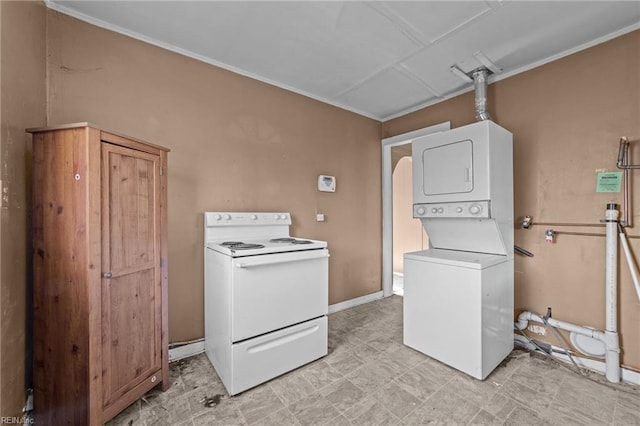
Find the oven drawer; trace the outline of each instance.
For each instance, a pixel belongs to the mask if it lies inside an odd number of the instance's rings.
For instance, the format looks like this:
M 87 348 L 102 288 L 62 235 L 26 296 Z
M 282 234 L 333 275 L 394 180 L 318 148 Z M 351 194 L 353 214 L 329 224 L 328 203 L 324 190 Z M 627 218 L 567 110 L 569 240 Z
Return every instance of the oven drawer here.
M 239 343 L 232 345 L 232 366 L 231 383 L 224 383 L 229 393 L 234 395 L 317 359 L 327 354 L 327 316 L 316 319 Z
M 231 342 L 237 342 L 327 314 L 328 306 L 328 250 L 322 249 L 254 256 L 233 259 L 231 271 L 232 276 L 231 303 Z

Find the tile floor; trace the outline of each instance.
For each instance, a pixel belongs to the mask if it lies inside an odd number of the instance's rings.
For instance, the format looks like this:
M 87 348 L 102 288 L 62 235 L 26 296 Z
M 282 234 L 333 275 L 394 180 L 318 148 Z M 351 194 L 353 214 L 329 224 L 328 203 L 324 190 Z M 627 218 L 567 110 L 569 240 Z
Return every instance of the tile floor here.
M 153 389 L 107 425 L 303 425 L 420 425 L 424 424 L 521 425 L 640 425 L 640 388 L 628 385 L 612 386 L 603 383 L 600 375 L 581 376 L 551 360 L 516 349 L 485 381 L 478 381 L 402 345 L 402 297 L 394 296 L 329 315 L 329 353 L 326 357 L 234 397 L 228 397 L 221 382 L 204 354 L 170 364 L 172 387 L 164 393 Z

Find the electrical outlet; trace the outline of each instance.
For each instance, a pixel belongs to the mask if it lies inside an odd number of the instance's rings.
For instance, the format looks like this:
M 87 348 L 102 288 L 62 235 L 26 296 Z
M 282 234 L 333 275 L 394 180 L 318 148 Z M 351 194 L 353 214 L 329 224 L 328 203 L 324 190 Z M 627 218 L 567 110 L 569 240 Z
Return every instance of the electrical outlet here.
M 316 215 L 316 219 L 318 222 L 322 222 L 326 219 L 325 218 L 324 214 L 320 213 L 319 213 L 317 214 Z

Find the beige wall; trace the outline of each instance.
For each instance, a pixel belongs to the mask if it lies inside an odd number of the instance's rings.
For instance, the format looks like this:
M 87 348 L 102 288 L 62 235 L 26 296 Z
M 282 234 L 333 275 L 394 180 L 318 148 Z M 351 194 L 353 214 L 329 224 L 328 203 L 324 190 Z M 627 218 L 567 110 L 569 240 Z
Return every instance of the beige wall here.
M 400 159 L 394 169 L 392 178 L 393 182 L 392 188 L 393 202 L 393 272 L 403 273 L 403 257 L 404 253 L 426 249 L 428 244 L 427 238 L 421 223 L 418 219 L 413 219 L 412 166 L 412 159 L 409 155 Z
M 7 192 L 0 209 L 0 361 L 0 416 L 19 416 L 25 400 L 25 393 L 27 284 L 31 265 L 28 253 L 30 245 L 30 184 L 31 148 L 30 139 L 24 130 L 28 126 L 45 121 L 45 6 L 40 2 L 13 2 L 1 1 L 0 5 L 1 37 L 0 64 L 1 121 L 0 136 L 0 177 Z
M 494 120 L 514 134 L 514 171 L 515 215 L 517 222 L 525 215 L 532 215 L 535 222 L 554 222 L 595 223 L 604 218 L 606 202 L 621 202 L 620 194 L 595 193 L 596 169 L 615 170 L 619 137 L 626 135 L 632 143 L 633 163 L 640 164 L 640 30 L 615 39 L 489 86 L 489 110 Z M 531 230 L 515 229 L 515 243 L 534 253 L 535 258 L 526 258 L 518 255 L 516 259 L 516 296 L 515 305 L 518 310 L 528 309 L 543 313 L 551 306 L 555 318 L 600 328 L 604 328 L 604 239 L 599 237 L 559 235 L 555 244 L 544 243 L 545 226 L 534 226 Z M 473 93 L 469 93 L 383 124 L 383 137 L 389 137 L 447 120 L 457 127 L 474 121 Z M 619 328 L 622 337 L 623 363 L 640 370 L 640 306 L 625 264 L 621 263 Z M 640 235 L 640 172 L 634 172 L 633 187 L 634 228 L 628 230 L 629 234 Z M 603 232 L 603 228 L 567 228 L 552 226 L 557 231 Z M 632 239 L 631 244 L 636 256 L 640 257 L 640 239 Z
M 381 162 L 380 123 L 363 117 L 79 21 L 49 10 L 47 35 L 49 85 L 48 102 L 49 124 L 89 121 L 121 133 L 170 148 L 169 161 L 169 304 L 170 340 L 174 342 L 203 337 L 203 211 L 291 211 L 293 218 L 292 234 L 328 241 L 331 254 L 329 299 L 331 304 L 378 291 L 381 287 Z M 337 177 L 337 193 L 317 192 L 317 177 L 320 173 Z M 326 223 L 315 222 L 316 210 L 325 213 Z

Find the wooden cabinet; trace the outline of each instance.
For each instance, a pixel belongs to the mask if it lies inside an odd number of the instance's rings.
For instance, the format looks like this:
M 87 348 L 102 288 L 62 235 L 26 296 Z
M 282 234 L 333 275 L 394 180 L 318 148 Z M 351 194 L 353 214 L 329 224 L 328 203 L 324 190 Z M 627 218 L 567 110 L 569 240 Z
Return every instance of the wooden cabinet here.
M 168 387 L 167 278 L 166 209 L 167 149 L 112 133 L 86 123 L 78 124 L 28 130 L 33 136 L 33 215 L 34 397 L 35 423 L 45 425 L 96 425 L 105 423 L 153 387 L 161 384 L 165 391 Z

